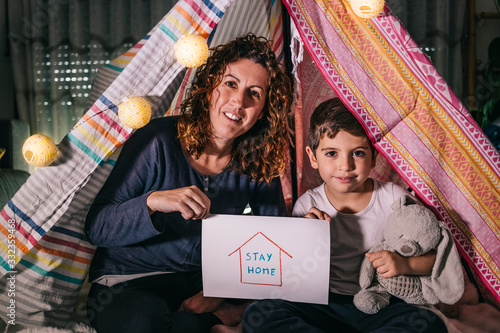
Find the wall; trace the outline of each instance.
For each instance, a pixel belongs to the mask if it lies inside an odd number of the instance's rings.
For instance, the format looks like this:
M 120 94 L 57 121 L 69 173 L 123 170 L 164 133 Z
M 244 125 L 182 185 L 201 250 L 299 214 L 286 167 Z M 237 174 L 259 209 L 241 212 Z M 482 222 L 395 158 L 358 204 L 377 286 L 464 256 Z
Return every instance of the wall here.
M 13 119 L 15 118 L 15 105 L 14 101 L 15 99 L 13 81 L 13 76 L 8 44 L 7 33 L 7 0 L 0 0 L 0 79 L 0 118 Z

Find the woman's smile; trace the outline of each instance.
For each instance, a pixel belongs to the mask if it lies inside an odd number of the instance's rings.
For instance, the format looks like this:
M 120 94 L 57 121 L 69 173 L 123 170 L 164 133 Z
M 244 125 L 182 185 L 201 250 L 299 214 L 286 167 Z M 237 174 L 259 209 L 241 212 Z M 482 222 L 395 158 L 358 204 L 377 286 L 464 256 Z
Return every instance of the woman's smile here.
M 237 121 L 241 121 L 239 120 L 243 119 L 236 114 L 227 112 L 224 112 L 224 116 L 225 114 L 227 118 L 228 117 L 230 120 Z

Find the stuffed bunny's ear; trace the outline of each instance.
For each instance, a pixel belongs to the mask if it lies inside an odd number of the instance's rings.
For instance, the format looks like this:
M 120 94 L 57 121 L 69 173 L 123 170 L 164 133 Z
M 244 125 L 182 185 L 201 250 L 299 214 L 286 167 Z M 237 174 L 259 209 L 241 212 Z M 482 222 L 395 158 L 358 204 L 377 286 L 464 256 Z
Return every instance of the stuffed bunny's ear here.
M 440 222 L 441 230 L 441 239 L 436 250 L 437 252 L 436 258 L 431 277 L 431 282 L 434 292 L 441 302 L 448 304 L 454 304 L 460 299 L 464 291 L 464 285 L 463 270 L 459 255 L 454 243 L 450 232 L 443 223 Z

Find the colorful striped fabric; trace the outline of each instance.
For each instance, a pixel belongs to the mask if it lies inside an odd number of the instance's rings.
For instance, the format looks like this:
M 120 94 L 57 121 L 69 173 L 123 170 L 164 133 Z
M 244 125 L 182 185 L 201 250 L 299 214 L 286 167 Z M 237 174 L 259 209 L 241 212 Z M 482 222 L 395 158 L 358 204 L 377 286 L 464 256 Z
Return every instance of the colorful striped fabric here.
M 0 305 L 4 310 L 15 301 L 15 324 L 42 326 L 63 326 L 68 322 L 80 287 L 86 276 L 95 248 L 85 240 L 83 228 L 85 214 L 93 199 L 106 179 L 119 154 L 120 147 L 134 131 L 118 122 L 117 107 L 126 97 L 145 96 L 151 101 L 154 117 L 164 115 L 182 81 L 184 69 L 173 57 L 173 46 L 179 37 L 187 33 L 197 33 L 207 38 L 218 23 L 232 0 L 183 0 L 178 3 L 151 32 L 129 52 L 118 58 L 108 67 L 112 70 L 109 75 L 119 72 L 111 85 L 96 100 L 85 115 L 59 145 L 59 158 L 50 166 L 36 170 L 0 213 L 0 273 L 3 277 L 0 281 Z M 7 310 L 0 312 L 0 317 L 8 323 Z M 11 294 L 13 286 L 16 294 Z
M 149 39 L 150 35 L 148 34 L 129 50 L 111 61 L 107 64 L 98 70 L 96 77 L 92 83 L 92 87 L 89 98 L 88 97 L 86 108 L 87 110 L 91 108 L 94 103 L 100 96 L 111 84 L 116 78 L 132 60 L 135 55 L 139 52 L 142 47 L 146 42 Z
M 270 0 L 271 9 L 271 13 L 269 21 L 270 33 L 270 40 L 272 40 L 273 50 L 276 55 L 278 60 L 284 63 L 284 44 L 283 27 L 282 2 L 279 0 Z
M 461 253 L 496 298 L 500 300 L 500 221 L 500 156 L 442 78 L 396 18 L 386 6 L 383 14 L 370 20 L 358 18 L 352 11 L 347 0 L 283 0 L 300 34 L 303 42 L 317 66 L 336 93 L 360 120 L 380 151 L 399 174 L 428 205 L 432 207 L 449 228 Z

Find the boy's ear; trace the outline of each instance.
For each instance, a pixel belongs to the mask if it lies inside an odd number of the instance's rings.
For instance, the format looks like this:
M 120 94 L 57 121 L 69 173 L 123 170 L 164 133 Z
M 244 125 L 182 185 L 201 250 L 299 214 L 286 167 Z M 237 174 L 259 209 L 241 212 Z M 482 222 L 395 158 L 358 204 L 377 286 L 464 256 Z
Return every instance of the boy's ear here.
M 314 153 L 310 147 L 308 146 L 306 146 L 306 151 L 309 157 L 309 158 L 311 165 L 314 169 L 318 169 L 318 165 L 316 157 Z
M 372 157 L 371 168 L 374 168 L 376 166 L 376 162 L 378 155 L 378 150 L 374 149 L 373 152 Z

